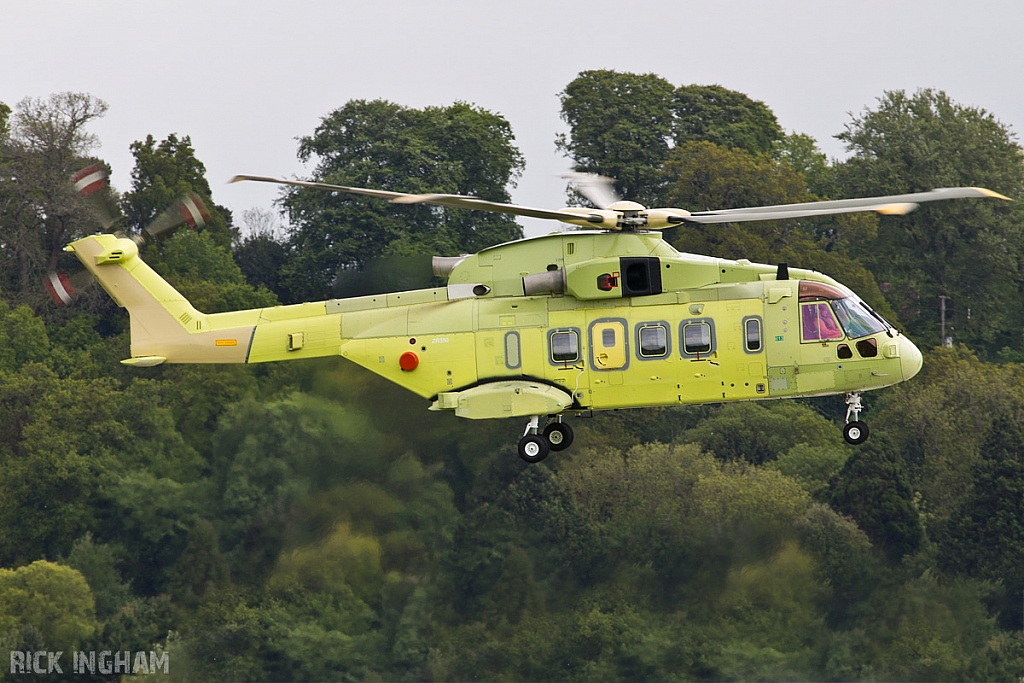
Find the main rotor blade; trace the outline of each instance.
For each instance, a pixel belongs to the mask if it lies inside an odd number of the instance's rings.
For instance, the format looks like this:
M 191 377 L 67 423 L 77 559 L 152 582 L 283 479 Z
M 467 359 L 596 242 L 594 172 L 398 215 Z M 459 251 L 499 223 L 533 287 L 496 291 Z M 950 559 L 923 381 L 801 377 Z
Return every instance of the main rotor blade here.
M 469 196 L 441 194 L 413 194 L 313 182 L 246 175 L 236 175 L 229 182 L 237 182 L 246 180 L 312 188 L 387 199 L 393 203 L 404 204 L 420 203 L 455 208 L 473 209 L 535 218 L 556 220 L 578 224 L 601 223 L 605 218 L 597 213 L 590 214 L 584 209 L 576 209 L 573 213 L 535 208 L 492 202 Z
M 697 212 L 671 219 L 670 223 L 685 222 L 704 224 L 786 219 L 869 211 L 892 215 L 902 215 L 914 210 L 923 202 L 963 198 L 995 198 L 1011 201 L 1008 197 L 984 188 L 967 187 L 963 188 L 941 188 L 926 192 L 876 197 L 826 201 Z M 557 210 L 541 209 L 486 201 L 472 196 L 440 194 L 413 194 L 313 182 L 246 175 L 237 175 L 228 182 L 236 182 L 246 180 L 320 189 L 386 199 L 393 203 L 406 204 L 422 203 L 453 208 L 471 209 L 560 221 L 580 226 L 619 229 L 618 218 L 623 214 L 606 209 L 592 210 L 574 207 Z
M 940 188 L 927 192 L 877 197 L 827 201 L 698 212 L 691 213 L 684 222 L 703 223 L 715 223 L 772 220 L 869 211 L 885 214 L 903 215 L 915 209 L 920 203 L 961 198 L 995 198 L 1011 201 L 1008 197 L 984 188 L 967 187 L 963 188 Z
M 600 209 L 605 209 L 621 200 L 614 189 L 614 179 L 591 173 L 571 172 L 562 175 L 563 178 L 569 180 L 574 189 Z

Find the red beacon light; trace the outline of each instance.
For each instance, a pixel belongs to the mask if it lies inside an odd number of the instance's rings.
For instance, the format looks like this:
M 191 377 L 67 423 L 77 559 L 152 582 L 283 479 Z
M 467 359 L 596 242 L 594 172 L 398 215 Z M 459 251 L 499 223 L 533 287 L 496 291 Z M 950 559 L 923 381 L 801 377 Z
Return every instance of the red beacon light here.
M 402 370 L 406 372 L 410 372 L 416 369 L 419 363 L 419 358 L 413 351 L 407 351 L 402 353 L 399 359 L 399 364 Z

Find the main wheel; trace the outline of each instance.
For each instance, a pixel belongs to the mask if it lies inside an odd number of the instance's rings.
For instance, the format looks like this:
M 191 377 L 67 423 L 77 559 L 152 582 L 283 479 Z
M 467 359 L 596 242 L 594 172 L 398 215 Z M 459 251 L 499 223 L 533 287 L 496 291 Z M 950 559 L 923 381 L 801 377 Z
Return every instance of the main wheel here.
M 555 422 L 547 425 L 543 432 L 544 437 L 549 441 L 551 451 L 561 451 L 566 449 L 573 443 L 574 435 L 572 428 L 567 423 L 561 422 Z
M 519 440 L 518 449 L 520 457 L 525 461 L 529 463 L 536 463 L 545 459 L 548 455 L 550 450 L 550 446 L 547 438 L 541 435 L 531 434 L 527 434 Z
M 858 445 L 866 441 L 869 435 L 869 429 L 866 423 L 859 421 L 853 421 L 845 425 L 843 432 L 845 441 L 852 445 Z

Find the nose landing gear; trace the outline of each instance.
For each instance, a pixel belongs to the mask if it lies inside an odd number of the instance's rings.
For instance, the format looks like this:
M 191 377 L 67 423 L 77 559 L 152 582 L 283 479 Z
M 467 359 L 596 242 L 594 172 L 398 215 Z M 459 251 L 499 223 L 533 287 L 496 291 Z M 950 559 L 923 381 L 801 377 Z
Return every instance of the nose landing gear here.
M 846 423 L 843 430 L 844 438 L 846 442 L 852 445 L 858 445 L 866 441 L 869 435 L 869 429 L 866 423 L 859 420 L 860 413 L 863 409 L 860 394 L 857 392 L 846 394 L 847 413 L 846 418 Z
M 574 436 L 572 428 L 559 417 L 555 421 L 550 423 L 541 431 L 539 427 L 539 416 L 532 416 L 518 445 L 518 453 L 525 462 L 536 463 L 545 459 L 551 451 L 560 451 L 569 447 L 573 441 Z

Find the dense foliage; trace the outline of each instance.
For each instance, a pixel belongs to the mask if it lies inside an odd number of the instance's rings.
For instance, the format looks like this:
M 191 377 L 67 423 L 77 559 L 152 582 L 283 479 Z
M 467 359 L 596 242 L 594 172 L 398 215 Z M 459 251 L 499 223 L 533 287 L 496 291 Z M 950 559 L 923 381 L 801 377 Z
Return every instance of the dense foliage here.
M 313 135 L 300 139 L 299 159 L 318 162 L 312 178 L 318 182 L 405 192 L 472 195 L 495 202 L 509 203 L 508 186 L 519 176 L 524 163 L 508 122 L 498 115 L 464 103 L 416 110 L 381 100 L 352 101 L 325 116 Z M 294 300 L 323 298 L 341 270 L 365 265 L 368 260 L 384 255 L 466 253 L 523 236 L 520 227 L 506 215 L 454 210 L 447 214 L 425 205 L 397 207 L 377 199 L 336 196 L 322 191 L 299 187 L 282 199 L 292 227 L 290 260 L 281 267 L 283 287 Z
M 980 321 L 970 344 L 928 351 L 920 377 L 867 398 L 872 440 L 855 450 L 842 443 L 839 403 L 828 399 L 626 411 L 576 421 L 576 447 L 535 466 L 515 457 L 518 421 L 470 422 L 425 410 L 423 401 L 340 359 L 257 366 L 173 366 L 131 370 L 116 362 L 128 355 L 124 312 L 87 292 L 71 309 L 55 311 L 37 290 L 53 239 L 69 239 L 96 226 L 57 183 L 87 159 L 89 138 L 78 119 L 102 114 L 103 104 L 82 94 L 0 108 L 0 610 L 0 651 L 72 650 L 168 652 L 171 680 L 1016 680 L 1024 670 L 1021 600 L 1024 589 L 1024 368 L 1016 363 L 1024 347 L 994 316 Z M 595 143 L 602 122 L 628 126 L 634 93 L 665 98 L 665 148 L 650 149 L 636 192 L 689 205 L 799 201 L 848 190 L 867 158 L 826 164 L 807 136 L 783 136 L 768 107 L 719 87 L 672 88 L 656 77 L 588 71 L 577 79 L 604 99 L 587 103 L 576 81 L 566 89 L 574 127 L 563 148 L 603 171 L 628 159 Z M 263 227 L 233 241 L 229 216 L 146 247 L 146 259 L 202 308 L 212 311 L 271 305 L 283 296 L 327 286 L 331 270 L 425 245 L 457 251 L 517 235 L 515 224 L 427 210 L 401 218 L 397 208 L 289 192 L 290 234 Z M 416 111 L 383 102 L 353 102 L 333 112 L 299 148 L 303 159 L 318 158 L 317 179 L 417 191 L 466 192 L 505 202 L 508 182 L 523 165 L 506 121 L 467 104 Z M 902 288 L 870 250 L 875 243 L 898 262 L 909 248 L 871 218 L 728 226 L 676 236 L 687 249 L 768 260 L 777 255 L 830 272 L 907 325 Z M 136 142 L 133 186 L 120 203 L 130 222 L 143 221 L 184 191 L 210 192 L 188 137 Z M 999 295 L 945 270 L 946 282 L 1012 311 L 1019 310 L 1018 243 L 1007 237 L 992 245 L 1007 252 Z M 944 217 L 954 243 L 969 215 L 994 234 L 1011 235 L 1018 214 L 969 202 Z M 66 134 L 33 146 L 29 124 L 48 111 Z M 1013 170 L 999 145 L 987 164 Z M 887 94 L 878 111 L 913 98 Z M 859 130 L 878 113 L 869 111 L 847 130 Z M 900 172 L 893 153 L 886 173 Z

